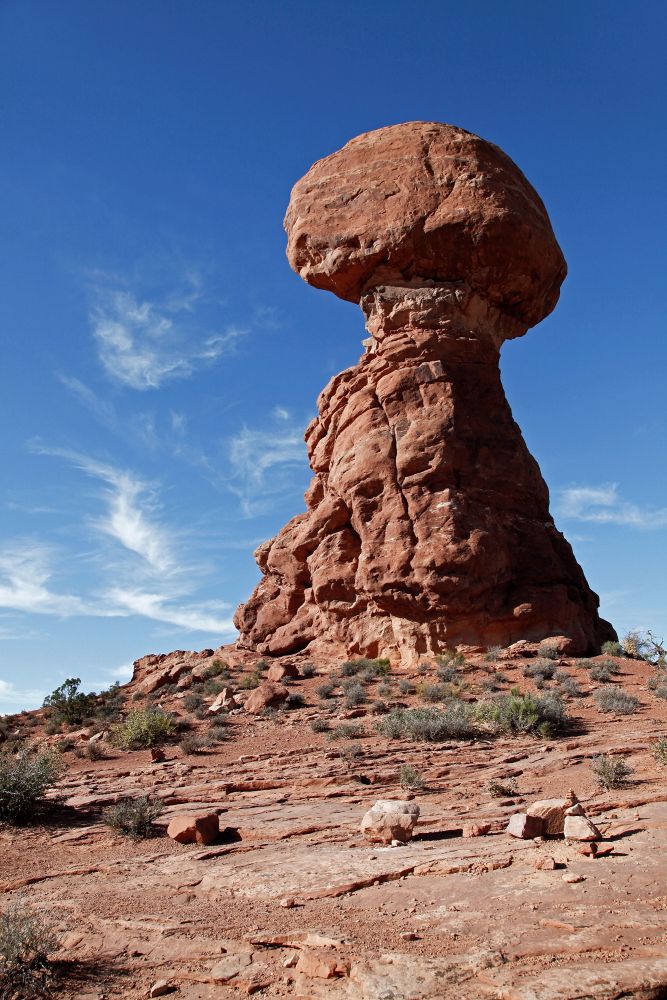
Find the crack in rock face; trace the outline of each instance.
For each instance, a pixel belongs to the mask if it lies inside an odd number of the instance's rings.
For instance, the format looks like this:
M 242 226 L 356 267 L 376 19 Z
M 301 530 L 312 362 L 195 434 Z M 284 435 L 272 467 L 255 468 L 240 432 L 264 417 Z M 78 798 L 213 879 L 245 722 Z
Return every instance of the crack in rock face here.
M 369 334 L 360 363 L 333 378 L 318 399 L 318 415 L 305 432 L 313 478 L 306 495 L 306 509 L 254 553 L 264 577 L 249 600 L 237 610 L 238 648 L 276 656 L 307 651 L 309 656 L 398 656 L 404 664 L 455 646 L 484 647 L 564 636 L 563 652 L 591 653 L 615 633 L 598 615 L 598 598 L 590 589 L 569 545 L 550 516 L 548 490 L 513 418 L 500 380 L 499 353 L 504 340 L 519 337 L 553 310 L 567 269 L 542 201 L 515 164 L 497 147 L 463 130 L 445 124 L 413 122 L 366 133 L 314 165 L 294 187 L 285 219 L 290 264 L 308 283 L 360 304 Z

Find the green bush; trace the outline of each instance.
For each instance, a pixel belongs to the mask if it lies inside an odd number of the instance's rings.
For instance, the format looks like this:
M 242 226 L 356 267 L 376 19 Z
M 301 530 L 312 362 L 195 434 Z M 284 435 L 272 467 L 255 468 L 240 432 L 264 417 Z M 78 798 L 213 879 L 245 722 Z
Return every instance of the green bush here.
M 451 685 L 444 684 L 425 684 L 419 690 L 420 697 L 425 701 L 432 703 L 445 702 L 453 696 Z
M 416 791 L 424 788 L 425 783 L 422 774 L 416 769 L 409 764 L 405 764 L 401 766 L 399 774 L 399 782 L 401 787 L 407 790 Z
M 352 681 L 343 685 L 343 689 L 345 698 L 345 705 L 351 708 L 364 704 L 368 699 L 363 685 L 357 681 Z
M 52 979 L 52 970 L 48 956 L 57 949 L 59 941 L 54 926 L 48 917 L 30 910 L 22 899 L 11 900 L 0 917 L 0 1000 L 9 1000 L 51 995 L 49 987 Z
M 547 644 L 540 647 L 540 652 L 543 657 L 549 660 L 557 660 L 559 657 L 559 653 L 557 648 L 552 645 Z
M 485 663 L 494 663 L 497 659 L 502 650 L 502 647 L 497 645 L 489 647 L 484 655 L 483 659 Z
M 288 696 L 284 703 L 284 708 L 287 710 L 294 710 L 305 706 L 306 702 L 304 695 L 300 692 L 291 692 Z
M 328 740 L 349 739 L 357 739 L 365 734 L 364 726 L 357 723 L 343 724 L 337 726 L 328 733 Z
M 390 662 L 386 659 L 377 659 L 360 658 L 344 662 L 341 666 L 341 675 L 348 677 L 355 676 L 363 672 L 368 672 L 373 676 L 387 676 L 390 672 Z
M 78 690 L 81 683 L 80 678 L 67 678 L 64 683 L 45 698 L 43 703 L 44 707 L 50 709 L 51 717 L 55 722 L 64 722 L 70 725 L 79 725 L 95 711 L 95 697 L 91 694 L 84 694 Z
M 174 718 L 158 708 L 138 708 L 130 711 L 124 721 L 113 728 L 111 735 L 112 744 L 123 750 L 131 750 L 151 747 L 163 741 L 173 735 L 176 728 Z
M 600 755 L 592 762 L 592 770 L 600 786 L 607 790 L 619 788 L 628 783 L 630 778 L 633 773 L 633 769 L 628 765 L 625 758 L 621 757 L 613 757 L 605 755 Z
M 31 752 L 30 750 L 22 750 L 15 756 L 6 752 L 0 753 L 0 821 L 18 824 L 32 818 L 39 801 L 47 790 L 56 783 L 63 770 L 63 765 L 59 755 L 52 751 Z
M 302 665 L 300 669 L 300 673 L 302 678 L 307 679 L 312 678 L 316 673 L 316 669 L 313 663 L 307 663 Z
M 193 712 L 198 709 L 203 705 L 203 697 L 198 693 L 189 693 L 184 696 L 182 703 L 185 709 L 190 712 Z
M 363 756 L 363 747 L 359 742 L 354 741 L 338 750 L 338 755 L 349 762 L 359 757 Z
M 136 840 L 152 836 L 154 832 L 153 822 L 162 812 L 164 807 L 162 803 L 151 799 L 147 796 L 142 796 L 135 799 L 125 799 L 107 808 L 103 814 L 104 822 L 113 829 Z
M 230 675 L 228 667 L 224 662 L 218 659 L 214 659 L 205 672 L 205 679 L 212 679 L 218 677 L 222 680 L 229 679 Z
M 523 676 L 528 678 L 537 679 L 544 681 L 553 678 L 556 671 L 555 665 L 547 659 L 542 659 L 538 658 L 535 662 L 526 666 L 523 671 Z
M 328 699 L 332 697 L 334 693 L 335 689 L 335 685 L 330 682 L 326 682 L 316 687 L 316 693 L 320 699 Z
M 623 656 L 624 654 L 623 648 L 618 641 L 607 641 L 601 645 L 601 652 L 609 656 Z
M 423 708 L 409 709 L 395 709 L 378 724 L 378 732 L 390 738 L 402 738 L 432 742 L 439 742 L 451 739 L 467 739 L 476 735 L 477 731 L 472 710 L 462 703 L 456 703 L 444 709 Z
M 317 733 L 326 732 L 330 729 L 330 725 L 328 720 L 323 717 L 317 717 L 310 722 L 310 727 L 312 731 Z
M 561 699 L 557 695 L 535 696 L 529 693 L 521 694 L 514 692 L 508 695 L 502 695 L 488 701 L 479 703 L 475 711 L 478 720 L 487 723 L 493 730 L 508 733 L 519 733 L 538 732 L 545 737 L 561 729 L 567 721 L 567 715 Z
M 602 712 L 623 715 L 633 714 L 637 709 L 639 705 L 639 700 L 622 689 L 612 685 L 608 685 L 600 689 L 594 693 L 593 697 L 598 709 Z
M 261 682 L 262 678 L 260 673 L 256 671 L 252 672 L 254 673 L 243 675 L 239 684 L 240 688 L 246 690 L 257 688 Z

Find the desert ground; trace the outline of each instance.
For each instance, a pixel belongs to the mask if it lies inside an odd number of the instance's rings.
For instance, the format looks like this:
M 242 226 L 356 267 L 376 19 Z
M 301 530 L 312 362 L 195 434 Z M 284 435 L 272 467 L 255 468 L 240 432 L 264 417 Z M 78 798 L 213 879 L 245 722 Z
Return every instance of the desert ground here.
M 279 683 L 266 680 L 268 663 L 226 663 L 224 648 L 138 660 L 133 681 L 116 692 L 115 719 L 54 728 L 52 709 L 5 718 L 5 747 L 50 747 L 61 755 L 65 771 L 29 823 L 0 826 L 0 877 L 4 903 L 11 899 L 54 920 L 60 944 L 53 959 L 55 995 L 79 1000 L 166 995 L 192 1000 L 245 996 L 417 1000 L 423 998 L 493 998 L 497 1000 L 567 1000 L 571 998 L 664 997 L 667 990 L 667 792 L 660 740 L 667 732 L 667 707 L 659 669 L 639 659 L 603 655 L 587 660 L 540 655 L 526 643 L 512 649 L 421 664 L 410 670 L 372 661 L 340 669 L 281 659 Z M 518 689 L 541 697 L 557 693 L 568 715 L 558 731 L 496 732 L 435 742 L 387 735 L 387 721 L 418 705 L 438 713 L 453 702 L 474 706 Z M 572 789 L 600 834 L 595 847 L 559 835 L 517 838 L 506 833 L 509 818 L 539 800 L 561 798 Z M 379 799 L 417 802 L 421 815 L 406 843 L 371 842 L 359 829 L 365 812 Z M 120 749 L 113 738 L 129 712 L 148 709 L 169 714 L 177 728 L 157 749 Z M 133 839 L 107 825 L 110 806 L 145 795 L 164 806 L 147 838 Z M 217 814 L 220 832 L 210 844 L 180 844 L 165 833 L 175 816 Z M 591 766 L 601 753 L 633 769 L 617 787 L 602 788 Z M 629 715 L 599 709 L 600 690 L 614 686 L 638 701 Z M 282 689 L 282 705 L 251 710 L 250 698 Z M 208 711 L 225 699 L 229 707 Z

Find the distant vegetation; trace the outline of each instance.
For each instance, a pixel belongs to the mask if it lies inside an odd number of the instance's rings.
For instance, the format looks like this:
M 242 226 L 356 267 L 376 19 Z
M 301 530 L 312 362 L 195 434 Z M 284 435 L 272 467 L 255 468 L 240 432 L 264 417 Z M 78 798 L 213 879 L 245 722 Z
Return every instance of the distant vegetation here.
M 62 761 L 58 752 L 52 751 L 32 752 L 25 748 L 15 755 L 6 752 L 0 753 L 0 820 L 17 825 L 34 817 L 36 807 L 46 791 L 58 781 L 63 769 Z
M 130 711 L 125 720 L 114 727 L 111 734 L 111 743 L 122 750 L 131 750 L 151 747 L 160 743 L 174 734 L 176 727 L 174 718 L 169 714 L 158 708 L 138 708 Z

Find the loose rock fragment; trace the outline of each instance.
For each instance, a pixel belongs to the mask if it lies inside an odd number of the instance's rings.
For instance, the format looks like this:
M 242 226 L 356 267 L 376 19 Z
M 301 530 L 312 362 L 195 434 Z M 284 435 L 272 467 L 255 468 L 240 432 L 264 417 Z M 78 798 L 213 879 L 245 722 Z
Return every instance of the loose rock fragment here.
M 601 834 L 597 827 L 584 815 L 566 815 L 564 825 L 564 836 L 566 840 L 589 841 L 595 841 L 601 839 Z
M 521 839 L 532 839 L 541 835 L 543 831 L 544 827 L 543 821 L 540 817 L 528 815 L 524 813 L 514 813 L 510 819 L 506 831 L 511 836 Z
M 375 804 L 364 816 L 361 823 L 360 829 L 366 838 L 372 842 L 379 842 L 388 844 L 394 841 L 404 843 L 411 839 L 414 827 L 418 820 L 420 813 L 419 805 L 415 802 L 400 800 L 378 800 Z
M 167 828 L 167 833 L 170 838 L 181 844 L 194 843 L 205 845 L 211 844 L 219 835 L 219 819 L 216 813 L 209 814 L 184 814 L 174 817 L 170 822 Z

